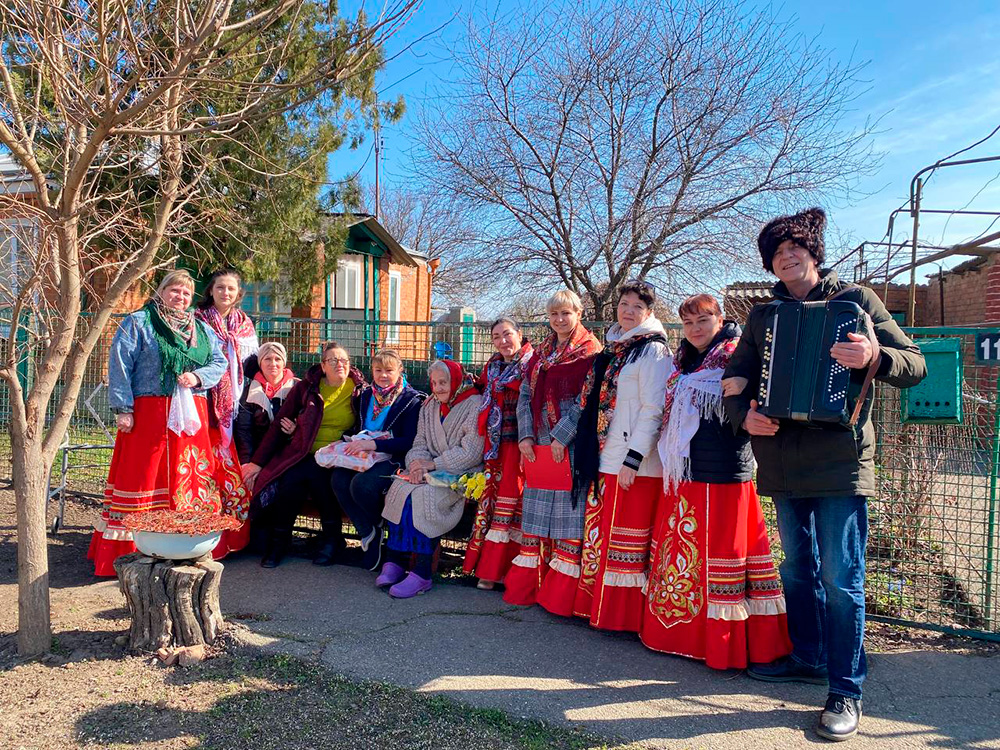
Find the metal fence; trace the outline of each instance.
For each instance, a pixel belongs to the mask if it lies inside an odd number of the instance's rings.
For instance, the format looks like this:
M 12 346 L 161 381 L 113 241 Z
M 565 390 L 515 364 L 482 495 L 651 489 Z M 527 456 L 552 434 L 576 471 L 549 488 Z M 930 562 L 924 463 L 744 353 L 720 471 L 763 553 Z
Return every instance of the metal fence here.
M 870 503 L 867 599 L 870 618 L 1000 640 L 1000 580 L 995 569 L 1000 539 L 998 535 L 998 376 L 1000 368 L 979 366 L 974 359 L 975 334 L 999 329 L 938 328 L 907 330 L 916 339 L 961 337 L 964 362 L 962 389 L 963 417 L 961 424 L 909 424 L 901 421 L 901 391 L 878 385 L 873 416 L 876 426 L 878 495 Z M 257 323 L 261 341 L 282 341 L 289 353 L 289 366 L 299 374 L 317 361 L 323 341 L 336 340 L 351 354 L 354 364 L 367 373 L 371 355 L 382 346 L 392 346 L 402 354 L 410 383 L 427 391 L 427 364 L 436 357 L 448 356 L 477 372 L 493 352 L 488 324 L 463 322 L 393 323 L 263 317 Z M 60 489 L 75 495 L 98 497 L 102 491 L 110 455 L 112 417 L 104 385 L 107 351 L 114 328 L 113 322 L 90 364 L 75 417 L 53 472 L 54 496 L 61 497 Z M 10 440 L 0 436 L 0 477 L 9 477 Z M 9 393 L 3 388 L 0 392 L 0 422 L 5 429 L 10 412 Z M 528 324 L 526 335 L 538 341 L 548 332 L 545 324 Z M 681 336 L 678 326 L 668 330 L 673 347 Z M 771 503 L 764 497 L 765 511 L 773 522 Z M 781 552 L 774 532 L 776 556 Z M 601 335 L 602 325 L 590 326 Z

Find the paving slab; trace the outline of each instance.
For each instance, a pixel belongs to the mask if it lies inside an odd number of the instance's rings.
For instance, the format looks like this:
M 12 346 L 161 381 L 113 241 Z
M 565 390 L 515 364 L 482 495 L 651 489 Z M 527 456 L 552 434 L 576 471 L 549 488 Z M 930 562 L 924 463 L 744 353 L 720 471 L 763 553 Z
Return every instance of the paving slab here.
M 826 693 L 823 687 L 791 684 L 773 685 L 751 680 L 740 671 L 718 672 L 692 660 L 654 653 L 644 648 L 634 635 L 596 631 L 582 621 L 555 617 L 536 607 L 523 608 L 506 605 L 498 594 L 456 584 L 436 584 L 430 593 L 407 601 L 394 600 L 373 586 L 375 574 L 349 567 L 320 568 L 295 558 L 272 570 L 262 570 L 253 557 L 227 560 L 222 593 L 224 611 L 241 618 L 261 646 L 317 658 L 346 676 L 390 683 L 423 692 L 446 695 L 476 706 L 500 709 L 514 715 L 584 726 L 607 737 L 659 748 L 802 748 L 825 743 L 811 732 Z M 1000 748 L 1000 658 L 949 652 L 915 650 L 870 655 L 862 732 L 849 746 L 860 748 Z

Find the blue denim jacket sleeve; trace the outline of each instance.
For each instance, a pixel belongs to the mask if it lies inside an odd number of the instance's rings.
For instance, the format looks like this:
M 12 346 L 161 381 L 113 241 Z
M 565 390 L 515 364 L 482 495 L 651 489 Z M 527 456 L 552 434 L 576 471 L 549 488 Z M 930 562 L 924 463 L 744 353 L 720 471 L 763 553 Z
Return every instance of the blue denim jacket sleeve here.
M 205 390 L 210 389 L 219 383 L 226 371 L 228 363 L 221 340 L 213 331 L 199 321 L 199 333 L 204 333 L 212 343 L 212 356 L 210 362 L 206 365 L 193 371 L 200 381 L 200 388 Z
M 111 408 L 115 413 L 129 413 L 133 412 L 134 396 L 132 385 L 132 378 L 140 348 L 141 323 L 133 313 L 122 320 L 113 338 L 110 350 L 108 377 L 109 400 Z

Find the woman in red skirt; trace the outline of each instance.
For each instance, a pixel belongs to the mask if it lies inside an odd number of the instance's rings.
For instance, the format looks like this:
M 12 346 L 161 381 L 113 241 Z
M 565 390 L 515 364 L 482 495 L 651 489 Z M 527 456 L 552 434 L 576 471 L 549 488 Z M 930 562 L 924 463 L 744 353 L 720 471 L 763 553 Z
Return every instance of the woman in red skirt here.
M 521 540 L 521 501 L 523 489 L 523 475 L 519 450 L 516 407 L 518 395 L 527 364 L 533 354 L 532 345 L 523 341 L 519 325 L 509 318 L 500 318 L 491 327 L 492 342 L 497 351 L 486 364 L 477 383 L 484 396 L 479 417 L 479 430 L 485 437 L 484 459 L 487 484 L 480 500 L 464 562 L 464 572 L 477 575 L 480 589 L 492 589 L 496 582 L 502 581 L 519 549 Z
M 186 270 L 168 272 L 150 303 L 123 319 L 112 341 L 109 365 L 109 399 L 116 416 L 118 431 L 110 467 L 102 514 L 96 525 L 88 553 L 98 576 L 114 576 L 113 562 L 118 556 L 135 551 L 131 534 L 122 523 L 127 514 L 161 509 L 222 511 L 219 492 L 214 476 L 215 463 L 208 431 L 208 413 L 205 390 L 217 384 L 228 366 L 219 339 L 189 311 L 195 283 Z M 182 425 L 170 420 L 171 404 L 175 396 L 187 400 L 198 417 Z
M 663 466 L 664 491 L 656 517 L 640 639 L 653 650 L 696 658 L 717 669 L 744 668 L 750 663 L 769 662 L 791 652 L 783 595 L 772 557 L 762 510 L 752 482 L 753 465 L 747 433 L 736 434 L 724 418 L 722 375 L 737 345 L 740 333 L 738 325 L 724 321 L 717 301 L 709 295 L 697 295 L 684 301 L 679 309 L 685 335 L 675 358 L 675 369 L 667 383 L 662 429 L 658 447 Z
M 580 579 L 575 598 L 574 614 L 588 619 L 592 626 L 603 629 L 637 632 L 641 623 L 653 520 L 661 488 L 661 469 L 656 447 L 663 407 L 665 383 L 671 369 L 671 359 L 664 329 L 653 313 L 655 290 L 644 281 L 630 281 L 620 288 L 616 314 L 618 322 L 607 331 L 607 347 L 597 357 L 580 399 L 583 407 L 577 434 L 576 480 L 579 486 L 593 486 L 587 497 Z
M 234 516 L 244 523 L 239 529 L 224 532 L 219 544 L 213 552 L 214 559 L 221 559 L 231 552 L 243 549 L 249 542 L 249 525 L 247 518 L 251 494 L 244 484 L 241 466 L 234 441 L 234 427 L 244 384 L 244 363 L 257 354 L 259 344 L 253 321 L 238 307 L 243 295 L 240 275 L 233 268 L 215 272 L 210 276 L 196 314 L 197 318 L 211 328 L 221 341 L 228 365 L 221 379 L 208 393 L 209 419 L 209 433 L 216 463 L 215 479 L 219 488 L 223 512 Z

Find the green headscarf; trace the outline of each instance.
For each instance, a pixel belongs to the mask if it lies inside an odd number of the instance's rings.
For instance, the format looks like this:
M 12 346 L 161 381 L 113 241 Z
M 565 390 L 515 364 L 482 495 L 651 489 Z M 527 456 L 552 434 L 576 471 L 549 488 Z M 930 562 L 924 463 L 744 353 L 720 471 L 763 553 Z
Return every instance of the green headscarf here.
M 180 327 L 171 326 L 165 318 L 161 309 L 162 303 L 152 299 L 145 306 L 159 350 L 161 361 L 162 383 L 165 394 L 171 394 L 180 375 L 203 367 L 212 360 L 212 346 L 207 332 L 203 325 L 189 312 L 184 314 L 190 316 L 189 337 L 182 335 Z

